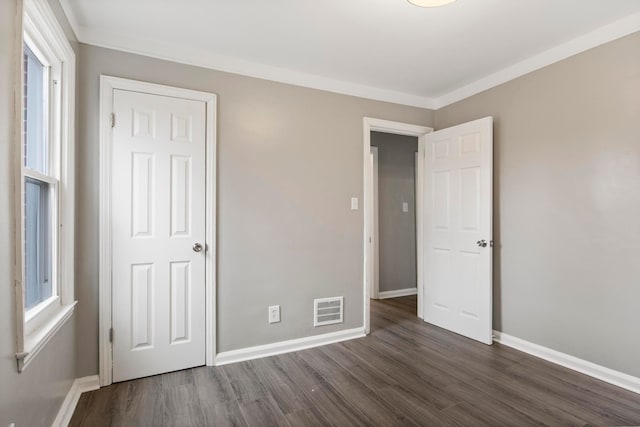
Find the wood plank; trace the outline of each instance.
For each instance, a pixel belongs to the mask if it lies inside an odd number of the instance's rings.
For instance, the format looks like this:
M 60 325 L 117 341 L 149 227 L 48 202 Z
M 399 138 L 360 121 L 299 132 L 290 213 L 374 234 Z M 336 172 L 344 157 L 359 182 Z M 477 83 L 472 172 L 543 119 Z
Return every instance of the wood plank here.
M 289 421 L 279 409 L 278 407 L 271 397 L 266 397 L 251 401 L 240 402 L 240 409 L 246 421 L 249 426 L 283 426 L 290 427 Z
M 232 388 L 236 399 L 240 402 L 250 402 L 268 397 L 268 393 L 262 384 L 258 379 L 251 362 L 246 362 L 227 365 L 217 368 L 221 370 L 228 379 Z
M 226 427 L 246 427 L 248 425 L 240 409 L 239 402 L 232 400 L 216 404 L 207 404 L 202 406 L 207 426 Z
M 235 400 L 235 395 L 232 387 L 227 377 L 222 370 L 212 367 L 202 367 L 193 369 L 194 380 L 200 400 L 203 405 L 223 403 L 228 401 Z
M 164 393 L 164 417 L 163 424 L 179 427 L 184 426 L 184 427 L 193 426 L 205 425 L 205 417 L 198 396 L 197 390 L 194 384 L 186 384 L 169 387 Z
M 273 399 L 283 414 L 288 414 L 301 411 L 312 406 L 312 404 L 305 396 L 298 386 L 286 373 L 276 358 L 263 358 L 251 362 L 260 381 Z

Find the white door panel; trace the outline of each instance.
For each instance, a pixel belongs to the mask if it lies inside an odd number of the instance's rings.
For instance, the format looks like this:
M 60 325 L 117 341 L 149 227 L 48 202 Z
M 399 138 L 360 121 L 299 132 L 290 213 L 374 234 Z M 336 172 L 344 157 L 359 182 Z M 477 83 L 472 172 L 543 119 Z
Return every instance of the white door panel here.
M 113 378 L 115 382 L 177 370 L 205 364 L 205 251 L 195 252 L 192 248 L 195 243 L 205 244 L 205 167 L 205 102 L 120 90 L 115 90 L 113 105 L 116 121 L 113 131 L 112 210 L 113 284 Z
M 424 317 L 425 321 L 488 344 L 492 343 L 492 161 L 493 152 L 492 118 L 490 117 L 431 133 L 426 136 L 427 152 L 424 180 L 425 198 L 425 276 Z M 477 243 L 484 240 L 488 245 L 483 247 Z

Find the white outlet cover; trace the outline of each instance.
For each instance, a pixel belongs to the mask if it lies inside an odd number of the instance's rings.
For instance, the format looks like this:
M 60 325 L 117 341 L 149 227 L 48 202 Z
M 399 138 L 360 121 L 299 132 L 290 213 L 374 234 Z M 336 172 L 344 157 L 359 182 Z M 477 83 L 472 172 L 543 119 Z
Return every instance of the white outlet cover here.
M 403 202 L 402 205 L 402 212 L 406 212 L 405 213 L 409 211 L 409 207 L 407 202 Z

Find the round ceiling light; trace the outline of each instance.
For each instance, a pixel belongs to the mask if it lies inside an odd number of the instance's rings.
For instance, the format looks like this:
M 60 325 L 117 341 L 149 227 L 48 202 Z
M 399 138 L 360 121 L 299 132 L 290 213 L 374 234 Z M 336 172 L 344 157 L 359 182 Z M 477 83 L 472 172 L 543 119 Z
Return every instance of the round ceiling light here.
M 455 1 L 456 0 L 407 0 L 411 3 L 417 6 L 424 7 L 437 7 L 446 5 Z

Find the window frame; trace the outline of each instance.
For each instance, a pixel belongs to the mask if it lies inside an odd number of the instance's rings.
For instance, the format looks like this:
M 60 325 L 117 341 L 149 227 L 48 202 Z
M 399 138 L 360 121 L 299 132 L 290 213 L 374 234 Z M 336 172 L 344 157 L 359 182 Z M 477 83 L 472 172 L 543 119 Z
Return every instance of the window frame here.
M 43 322 L 60 302 L 60 291 L 59 287 L 60 279 L 58 272 L 58 225 L 60 199 L 59 194 L 59 160 L 60 136 L 59 132 L 60 124 L 56 113 L 59 113 L 60 92 L 58 84 L 53 82 L 62 82 L 61 69 L 61 63 L 48 46 L 35 41 L 30 31 L 24 31 L 23 54 L 24 56 L 24 45 L 28 47 L 36 58 L 45 68 L 43 75 L 43 100 L 46 107 L 43 113 L 43 122 L 46 132 L 44 137 L 46 173 L 30 168 L 25 164 L 26 159 L 23 155 L 22 170 L 23 186 L 30 179 L 45 184 L 49 190 L 48 223 L 49 254 L 50 262 L 51 296 L 30 308 L 25 308 L 25 334 L 29 334 L 34 330 L 36 325 Z M 24 133 L 21 145 L 25 148 Z
M 15 280 L 16 300 L 17 351 L 16 356 L 18 371 L 22 372 L 36 356 L 49 340 L 71 316 L 76 304 L 74 297 L 74 205 L 75 79 L 76 55 L 46 0 L 25 0 L 23 8 L 23 25 L 17 41 L 20 60 L 20 77 L 16 85 L 16 98 L 17 110 L 15 187 L 16 205 L 16 276 Z M 30 308 L 25 308 L 25 184 L 27 177 L 46 184 L 49 190 L 49 229 L 51 266 L 52 296 Z M 34 55 L 47 69 L 45 86 L 46 108 L 44 119 L 46 128 L 47 172 L 43 173 L 29 168 L 25 165 L 24 114 L 24 48 L 26 44 Z

